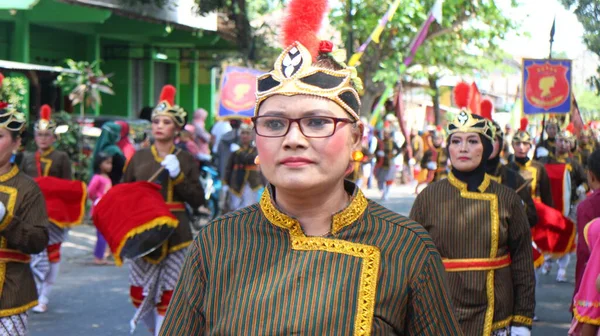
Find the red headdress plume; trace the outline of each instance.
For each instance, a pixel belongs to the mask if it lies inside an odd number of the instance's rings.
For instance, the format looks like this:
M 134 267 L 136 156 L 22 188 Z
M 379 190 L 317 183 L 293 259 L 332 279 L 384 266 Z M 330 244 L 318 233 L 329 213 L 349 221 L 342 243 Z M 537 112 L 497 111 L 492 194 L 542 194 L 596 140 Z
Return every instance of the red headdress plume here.
M 3 81 L 5 77 L 4 76 L 1 72 L 0 75 L 0 86 L 2 86 Z
M 571 124 L 570 122 L 566 128 L 566 130 L 573 134 L 575 133 L 575 127 L 573 123 L 571 121 Z
M 460 82 L 455 86 L 453 91 L 454 95 L 454 101 L 458 108 L 466 108 L 469 104 L 470 98 L 470 94 L 471 86 L 468 84 L 464 82 Z
M 51 118 L 51 107 L 47 104 L 45 104 L 41 106 L 40 111 L 40 119 L 45 120 L 50 120 Z
M 527 131 L 528 123 L 528 119 L 524 117 L 520 119 L 520 126 L 519 130 L 522 131 Z
M 489 120 L 492 120 L 493 108 L 494 110 L 493 102 L 489 99 L 483 99 L 480 104 L 480 115 L 485 118 Z
M 175 100 L 176 90 L 174 86 L 170 85 L 164 85 L 162 89 L 159 100 L 159 102 L 164 101 L 168 101 L 171 106 L 175 106 Z
M 288 14 L 286 20 L 283 24 L 283 38 L 284 48 L 297 41 L 299 42 L 310 51 L 314 59 L 318 54 L 320 41 L 317 37 L 317 34 L 320 29 L 323 20 L 328 8 L 328 0 L 291 0 L 288 6 Z

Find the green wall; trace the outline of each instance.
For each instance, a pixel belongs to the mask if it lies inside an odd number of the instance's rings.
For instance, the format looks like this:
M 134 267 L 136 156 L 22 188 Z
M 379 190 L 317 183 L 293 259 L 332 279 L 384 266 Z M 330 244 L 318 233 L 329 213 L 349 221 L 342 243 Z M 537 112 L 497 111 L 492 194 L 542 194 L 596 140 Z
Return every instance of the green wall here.
M 30 25 L 30 63 L 54 66 L 59 65 L 65 66 L 64 60 L 69 58 L 76 60 L 87 60 L 87 53 L 88 38 L 86 35 L 73 33 L 68 31 L 55 29 L 49 27 L 34 25 Z
M 107 60 L 102 63 L 102 69 L 105 74 L 113 73 L 111 79 L 113 86 L 114 95 L 102 94 L 102 105 L 100 108 L 100 114 L 104 115 L 123 116 L 127 117 L 130 115 L 132 108 L 132 94 L 131 90 L 132 78 L 132 60 Z M 137 85 L 141 85 L 143 83 L 134 83 Z

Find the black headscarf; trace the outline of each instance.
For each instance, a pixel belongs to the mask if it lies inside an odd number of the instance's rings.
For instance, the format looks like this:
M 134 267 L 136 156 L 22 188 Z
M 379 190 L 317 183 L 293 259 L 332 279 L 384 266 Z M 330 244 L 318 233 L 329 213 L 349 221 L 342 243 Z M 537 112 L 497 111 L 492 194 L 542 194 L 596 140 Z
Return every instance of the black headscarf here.
M 453 165 L 452 170 L 452 174 L 458 179 L 463 182 L 467 184 L 467 190 L 473 192 L 478 192 L 477 188 L 481 185 L 485 177 L 488 160 L 487 160 L 493 151 L 493 145 L 490 139 L 480 134 L 478 134 L 481 141 L 483 145 L 483 151 L 482 158 L 478 166 L 473 170 L 468 172 L 464 172 L 457 170 Z M 450 135 L 447 140 L 448 148 L 449 148 L 452 135 Z M 449 158 L 450 156 L 449 150 L 448 154 Z

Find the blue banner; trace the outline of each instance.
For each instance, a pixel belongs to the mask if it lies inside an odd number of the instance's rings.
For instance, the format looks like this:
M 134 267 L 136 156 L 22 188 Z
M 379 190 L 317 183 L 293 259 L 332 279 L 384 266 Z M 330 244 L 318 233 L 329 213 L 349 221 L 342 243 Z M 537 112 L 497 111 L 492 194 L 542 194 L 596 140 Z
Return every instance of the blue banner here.
M 241 119 L 248 118 L 253 116 L 256 99 L 255 92 L 256 94 L 257 77 L 264 73 L 254 69 L 232 66 L 226 66 L 223 71 L 220 89 L 220 101 L 217 119 Z
M 572 93 L 572 61 L 561 59 L 523 59 L 523 78 L 522 91 L 523 113 L 528 114 L 551 113 L 569 113 L 571 109 Z

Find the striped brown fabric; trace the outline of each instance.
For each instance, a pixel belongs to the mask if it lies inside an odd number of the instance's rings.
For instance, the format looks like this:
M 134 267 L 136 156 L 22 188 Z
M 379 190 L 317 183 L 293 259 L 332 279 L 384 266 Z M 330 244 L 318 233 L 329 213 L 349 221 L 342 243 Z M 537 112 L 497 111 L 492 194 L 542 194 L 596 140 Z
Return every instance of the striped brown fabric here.
M 465 185 L 449 173 L 449 178 L 432 184 L 423 190 L 416 199 L 411 211 L 410 218 L 421 223 L 430 234 L 443 259 L 484 259 L 500 257 L 510 254 L 512 261 L 511 266 L 492 270 L 473 270 L 453 272 L 447 272 L 450 291 L 456 314 L 465 335 L 489 335 L 493 331 L 509 325 L 520 325 L 531 326 L 535 303 L 534 290 L 535 284 L 530 231 L 522 200 L 514 191 L 491 180 L 487 174 L 479 190 L 484 192 L 468 192 Z
M 346 210 L 334 216 L 333 233 L 323 237 L 305 237 L 297 221 L 286 216 L 273 206 L 267 190 L 260 203 L 227 215 L 202 229 L 192 245 L 164 322 L 161 335 L 434 335 L 462 335 L 446 293 L 446 280 L 439 255 L 426 231 L 420 225 L 365 199 L 360 191 Z
M 5 218 L 0 224 L 0 248 L 6 248 L 16 250 L 26 254 L 34 254 L 42 252 L 48 243 L 48 220 L 44 200 L 40 190 L 35 182 L 14 166 L 10 172 L 0 176 L 0 201 L 5 205 L 7 210 Z M 8 316 L 23 313 L 37 304 L 38 295 L 33 275 L 29 263 L 9 262 L 0 264 L 0 317 Z
M 53 149 L 50 149 L 41 154 L 40 164 L 43 177 L 44 176 L 51 176 L 71 180 L 72 178 L 72 173 L 71 162 L 66 152 Z M 21 170 L 26 174 L 32 177 L 38 177 L 38 173 L 37 164 L 35 158 L 35 152 L 29 152 L 24 154 L 24 156 L 20 166 Z
M 196 208 L 204 203 L 204 193 L 202 187 L 199 182 L 199 169 L 192 155 L 189 152 L 183 151 L 176 155 L 180 163 L 181 170 L 181 174 L 175 179 L 170 178 L 166 169 L 154 182 L 159 183 L 162 187 L 161 192 L 167 204 L 172 203 L 180 203 L 184 202 L 188 203 L 191 207 Z M 127 167 L 123 178 L 124 182 L 145 181 L 152 177 L 156 171 L 160 170 L 162 160 L 157 154 L 154 145 L 150 148 L 137 151 L 131 159 Z M 156 263 L 164 259 L 168 253 L 177 251 L 188 246 L 192 240 L 191 230 L 189 224 L 189 218 L 185 210 L 172 212 L 180 222 L 175 231 L 169 238 L 167 244 L 144 257 L 149 262 Z M 171 152 L 174 152 L 174 146 Z

